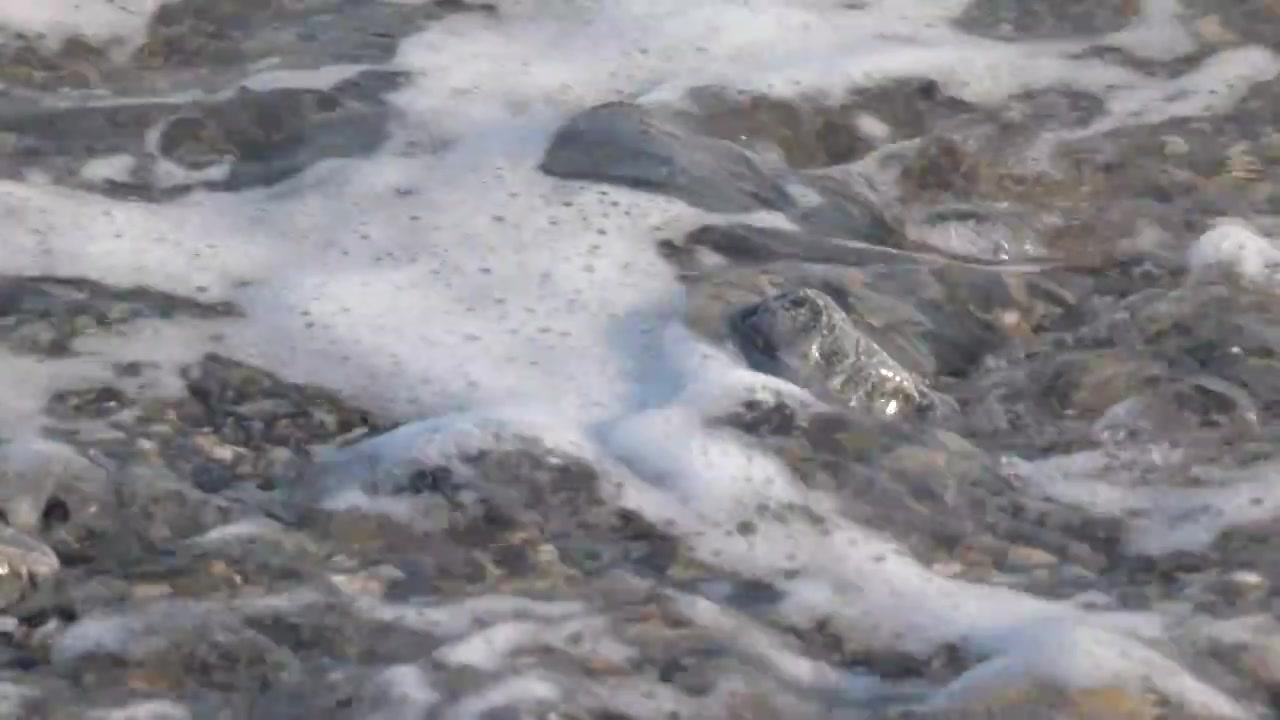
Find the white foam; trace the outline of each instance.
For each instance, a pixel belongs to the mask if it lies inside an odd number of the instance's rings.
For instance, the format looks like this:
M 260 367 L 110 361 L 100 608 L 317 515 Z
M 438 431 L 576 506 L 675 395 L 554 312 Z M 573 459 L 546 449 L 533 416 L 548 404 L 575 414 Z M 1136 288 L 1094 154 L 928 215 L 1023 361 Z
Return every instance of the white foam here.
M 749 576 L 769 579 L 787 594 L 780 612 L 799 627 L 821 619 L 870 648 L 891 649 L 924 655 L 953 642 L 989 659 L 953 686 L 956 696 L 1022 683 L 1029 673 L 1041 680 L 1069 686 L 1099 684 L 1089 659 L 1096 653 L 1110 653 L 1108 682 L 1149 683 L 1183 705 L 1243 717 L 1244 711 L 1224 695 L 1186 673 L 1143 643 L 1163 636 L 1162 620 L 1149 614 L 1088 612 L 1073 604 L 1041 600 L 1004 588 L 976 585 L 942 577 L 911 559 L 893 540 L 841 519 L 828 498 L 801 487 L 775 458 L 734 442 L 731 433 L 707 431 L 697 404 L 685 400 L 724 397 L 723 379 L 714 373 L 705 380 L 714 390 L 696 383 L 671 405 L 640 413 L 611 427 L 604 444 L 625 468 L 600 457 L 601 468 L 617 484 L 618 502 L 687 539 L 696 557 Z M 466 639 L 444 651 L 453 661 L 491 666 L 513 649 L 542 639 L 546 628 L 539 623 L 511 622 Z M 475 627 L 473 600 L 456 606 L 414 607 L 356 601 L 356 607 L 370 618 L 460 633 Z M 499 596 L 487 601 L 497 604 L 486 616 L 508 616 L 535 608 L 550 608 Z M 1078 647 L 1055 664 L 1046 646 Z M 549 617 L 581 610 L 569 604 L 557 604 Z M 754 525 L 749 535 L 738 531 L 745 520 Z M 421 449 L 421 443 L 398 445 L 405 450 Z M 417 463 L 429 459 L 416 453 Z
M 138 161 L 133 156 L 125 154 L 116 154 L 91 159 L 85 162 L 79 172 L 80 177 L 85 181 L 96 184 L 105 184 L 110 182 L 125 183 L 131 180 Z
M 0 680 L 0 711 L 10 717 L 21 717 L 31 702 L 39 698 L 41 694 L 38 690 L 15 683 Z
M 28 438 L 39 433 L 44 422 L 43 413 L 49 398 L 55 391 L 107 385 L 118 386 L 137 401 L 159 395 L 172 397 L 185 391 L 178 371 L 181 366 L 199 359 L 203 351 L 217 351 L 222 344 L 216 333 L 224 325 L 219 321 L 194 321 L 189 324 L 148 321 L 143 320 L 80 337 L 74 341 L 74 347 L 81 354 L 53 361 L 37 355 L 23 354 L 0 348 L 0 376 L 8 381 L 0 396 L 0 437 L 11 440 Z M 121 361 L 154 364 L 155 370 L 134 378 L 117 377 L 111 363 Z M 36 274 L 55 274 L 56 258 L 50 258 Z M 87 246 L 86 253 L 93 254 L 93 250 Z
M 557 683 L 536 674 L 531 673 L 507 678 L 490 685 L 460 700 L 442 715 L 443 720 L 480 720 L 491 710 L 505 706 L 539 702 L 548 703 L 556 703 L 562 700 L 563 692 Z
M 1135 56 L 1158 61 L 1174 60 L 1191 54 L 1198 49 L 1199 43 L 1182 22 L 1183 9 L 1180 0 L 1143 0 L 1141 13 L 1123 29 L 1107 35 L 1104 42 L 1108 45 L 1122 49 Z
M 621 665 L 633 657 L 634 651 L 611 637 L 611 626 L 608 618 L 601 616 L 589 616 L 553 623 L 543 623 L 528 621 L 509 621 L 495 624 L 437 649 L 433 654 L 434 659 L 448 666 L 462 666 L 491 671 L 500 669 L 509 663 L 512 655 L 527 649 L 558 649 L 594 661 L 606 660 Z
M 404 664 L 386 668 L 376 676 L 362 694 L 364 700 L 372 709 L 367 709 L 359 716 L 374 720 L 415 720 L 423 717 L 442 699 L 440 693 L 434 688 L 428 675 L 419 666 Z
M 480 625 L 516 619 L 534 619 L 548 621 L 563 620 L 585 613 L 585 604 L 571 601 L 539 601 L 518 596 L 486 595 L 451 604 L 424 606 L 387 603 L 361 596 L 351 598 L 356 612 L 369 619 L 399 624 L 419 631 L 447 637 L 457 637 L 469 632 Z
M 0 506 L 4 511 L 8 524 L 26 531 L 38 530 L 47 499 L 61 481 L 76 484 L 87 480 L 101 478 L 103 471 L 63 444 L 28 435 L 12 439 L 0 446 Z
M 933 701 L 939 705 L 962 704 L 966 701 L 992 697 L 1002 689 L 1010 687 L 1024 687 L 1027 683 L 1050 682 L 1062 687 L 1103 687 L 1119 685 L 1137 694 L 1146 691 L 1142 681 L 1158 678 L 1156 685 L 1164 693 L 1185 703 L 1188 709 L 1208 717 L 1249 717 L 1244 709 L 1228 696 L 1212 691 L 1173 661 L 1144 645 L 1123 641 L 1108 632 L 1075 623 L 1058 625 L 1042 625 L 1037 632 L 1021 634 L 1004 656 L 985 662 L 966 672 L 950 684 Z
M 1029 678 L 1066 686 L 1091 686 L 1105 682 L 1150 683 L 1180 703 L 1236 718 L 1246 714 L 1234 701 L 1179 668 L 1143 643 L 1162 634 L 1159 619 L 1143 614 L 1084 612 L 1070 604 L 1039 600 L 1017 592 L 947 579 L 918 564 L 891 541 L 826 512 L 821 498 L 807 497 L 783 471 L 752 461 L 744 450 L 722 455 L 722 448 L 705 434 L 657 433 L 647 421 L 640 421 L 634 426 L 622 426 L 613 445 L 621 457 L 648 464 L 640 471 L 675 490 L 676 498 L 643 490 L 644 484 L 630 484 L 632 507 L 680 531 L 704 560 L 730 567 L 749 576 L 770 578 L 789 593 L 782 612 L 802 627 L 822 618 L 868 646 L 925 654 L 948 643 L 958 643 L 990 658 L 960 678 L 939 699 L 944 702 L 974 691 L 1021 685 Z M 775 514 L 748 511 L 764 505 L 780 511 L 793 501 L 824 517 L 820 527 L 806 521 L 802 512 L 780 521 Z M 755 526 L 749 538 L 736 532 L 737 522 L 749 517 Z M 1072 652 L 1056 656 L 1054 647 L 1071 648 Z M 799 579 L 780 583 L 778 578 L 793 574 Z M 1097 655 L 1109 658 L 1103 666 L 1095 662 Z M 691 466 L 690 458 L 702 458 L 704 462 Z
M 83 618 L 72 625 L 54 641 L 51 651 L 52 661 L 59 664 L 72 662 L 82 657 L 99 653 L 119 655 L 131 659 L 144 658 L 167 647 L 176 640 L 165 632 L 183 628 L 193 628 L 215 617 L 215 610 L 207 604 L 188 601 L 164 600 L 134 611 L 118 613 L 104 613 Z
M 144 700 L 130 703 L 120 707 L 88 712 L 85 716 L 88 720 L 189 720 L 192 716 L 189 710 L 179 703 L 167 700 Z
M 663 594 L 681 614 L 699 627 L 716 633 L 721 640 L 752 660 L 768 668 L 777 676 L 798 687 L 828 690 L 836 689 L 867 697 L 884 690 L 877 679 L 865 676 L 851 675 L 828 664 L 804 655 L 793 647 L 794 641 L 706 598 L 672 591 Z
M 1276 484 L 1280 463 L 1264 462 L 1230 471 L 1205 467 L 1193 468 L 1188 472 L 1199 480 L 1194 486 L 1134 485 L 1135 470 L 1143 465 L 1154 467 L 1134 455 L 1142 448 L 1130 449 L 1114 456 L 1102 451 L 1087 451 L 1030 462 L 1019 461 L 1012 464 L 1033 489 L 1048 497 L 1086 509 L 1099 516 L 1125 518 L 1127 522 L 1126 548 L 1131 552 L 1158 555 L 1180 550 L 1196 551 L 1206 548 L 1224 531 L 1280 518 L 1280 485 Z M 1171 478 L 1166 472 L 1161 479 L 1167 483 Z
M 1245 280 L 1257 284 L 1268 284 L 1275 281 L 1280 270 L 1280 250 L 1272 240 L 1259 234 L 1245 223 L 1237 219 L 1222 219 L 1193 243 L 1187 251 L 1187 266 L 1194 275 L 1215 269 L 1224 269 Z

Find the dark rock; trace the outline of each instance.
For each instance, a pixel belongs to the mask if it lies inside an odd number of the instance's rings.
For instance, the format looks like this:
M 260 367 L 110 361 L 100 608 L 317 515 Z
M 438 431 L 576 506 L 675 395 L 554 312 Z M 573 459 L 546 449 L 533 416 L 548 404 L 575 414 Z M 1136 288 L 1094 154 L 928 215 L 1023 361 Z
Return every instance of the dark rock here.
M 146 614 L 100 615 L 81 619 L 51 649 L 55 665 L 80 674 L 86 686 L 127 682 L 125 672 L 156 690 L 179 691 L 198 687 L 226 690 L 253 688 L 257 691 L 298 678 L 302 667 L 294 655 L 230 615 L 193 604 L 174 602 L 151 606 Z M 110 638 L 129 638 L 124 642 L 97 642 L 94 635 L 105 631 L 117 633 Z
M 0 156 L 0 174 L 13 177 L 38 166 L 62 182 L 95 191 L 161 200 L 189 191 L 193 187 L 234 190 L 274 184 L 297 174 L 321 160 L 370 154 L 386 140 L 389 111 L 381 96 L 396 88 L 404 75 L 389 71 L 369 70 L 325 90 L 282 88 L 260 91 L 243 88 L 229 96 L 212 101 L 188 103 L 157 102 L 63 108 L 54 111 L 38 108 L 0 114 L 0 132 L 13 133 L 17 139 L 16 152 Z M 100 156 L 127 155 L 137 160 L 128 178 L 111 178 L 105 184 L 87 180 L 79 173 L 85 162 Z M 164 159 L 195 173 L 226 163 L 226 173 L 195 175 L 180 183 L 162 182 L 155 162 Z M 157 130 L 156 155 L 149 154 L 146 136 Z
M 239 316 L 240 310 L 232 303 L 208 303 L 148 288 L 136 287 L 117 287 L 86 279 L 43 276 L 0 276 L 0 341 L 17 351 L 51 355 L 64 355 L 73 352 L 74 339 L 83 334 L 141 319 L 166 319 L 176 317 L 211 319 Z
M 1097 518 L 1084 511 L 1025 495 L 985 452 L 949 431 L 884 420 L 846 411 L 804 411 L 792 407 L 793 425 L 764 430 L 753 424 L 760 410 L 746 408 L 720 419 L 725 424 L 748 433 L 778 454 L 801 482 L 838 500 L 842 514 L 858 523 L 890 534 L 926 564 L 958 557 L 975 538 L 988 534 L 996 545 L 988 552 L 1002 554 L 1010 544 L 1023 544 L 1041 549 L 1097 570 L 1114 560 L 1125 530 L 1121 521 Z
M 1267 45 L 1273 48 L 1280 47 L 1280 7 L 1272 0 L 1244 0 L 1226 5 L 1203 0 L 1187 0 L 1183 6 L 1189 14 L 1202 17 L 1216 17 L 1225 31 L 1234 35 L 1237 43 L 1251 43 Z
M 806 186 L 817 194 L 821 201 L 811 206 L 802 206 L 791 213 L 792 220 L 805 230 L 819 235 L 838 238 L 845 238 L 887 247 L 898 248 L 907 247 L 908 241 L 900 230 L 887 219 L 875 199 L 855 189 L 846 182 L 836 178 L 817 176 L 806 177 Z
M 125 392 L 111 385 L 91 388 L 60 391 L 50 397 L 46 407 L 46 413 L 51 417 L 61 420 L 84 419 L 99 419 L 112 416 L 133 404 Z
M 847 108 L 826 108 L 713 86 L 704 86 L 689 90 L 688 99 L 695 109 L 686 116 L 703 132 L 711 136 L 752 147 L 775 148 L 781 152 L 790 166 L 796 168 L 822 167 L 847 163 L 863 155 L 874 146 L 871 140 L 862 136 L 857 129 Z
M 781 98 L 718 86 L 703 86 L 691 89 L 685 99 L 692 109 L 679 115 L 702 133 L 753 148 L 779 152 L 791 168 L 806 169 L 842 165 L 861 159 L 883 143 L 910 139 L 934 131 L 953 119 L 976 111 L 974 106 L 945 94 L 937 82 L 926 78 L 905 78 L 854 91 L 833 103 L 817 98 Z M 859 125 L 859 115 L 884 129 L 868 131 Z
M 1104 34 L 1121 29 L 1141 12 L 1141 3 L 1134 0 L 1092 0 L 1081 2 L 1057 2 L 1053 0 L 972 0 L 957 20 L 959 27 L 976 34 L 998 37 L 1037 38 L 1061 38 Z
M 402 496 L 409 519 L 394 520 L 383 516 L 348 512 L 348 525 L 361 516 L 381 529 L 364 534 L 373 538 L 403 538 L 400 542 L 377 541 L 384 549 L 396 553 L 421 552 L 425 546 L 441 561 L 417 570 L 435 584 L 465 568 L 473 585 L 490 579 L 474 560 L 480 552 L 486 564 L 509 578 L 546 576 L 546 563 L 591 577 L 621 566 L 642 576 L 664 575 L 679 553 L 677 540 L 640 517 L 619 510 L 604 499 L 597 470 L 589 461 L 546 447 L 534 438 L 521 438 L 506 446 L 450 459 L 447 466 L 426 457 L 386 465 L 361 455 L 362 446 L 350 447 L 347 456 L 316 465 L 289 490 L 299 503 L 313 506 L 343 489 L 357 488 L 372 496 Z
M 606 182 L 653 191 L 675 197 L 697 207 L 716 212 L 746 212 L 759 209 L 788 210 L 794 202 L 782 184 L 768 175 L 751 153 L 727 141 L 701 136 L 641 106 L 619 102 L 597 106 L 578 114 L 557 131 L 540 165 L 544 173 L 561 178 Z
M 492 5 L 454 0 L 424 3 L 345 2 L 341 0 L 310 0 L 304 3 L 233 0 L 178 0 L 161 5 L 151 15 L 143 43 L 130 56 L 123 57 L 82 37 L 71 37 L 55 49 L 34 38 L 10 37 L 0 49 L 0 77 L 6 84 L 51 92 L 68 89 L 103 90 L 119 96 L 159 96 L 175 91 L 219 92 L 242 81 L 269 60 L 272 69 L 288 70 L 318 68 L 336 65 L 382 65 L 394 58 L 399 41 L 434 21 L 462 13 L 493 13 Z

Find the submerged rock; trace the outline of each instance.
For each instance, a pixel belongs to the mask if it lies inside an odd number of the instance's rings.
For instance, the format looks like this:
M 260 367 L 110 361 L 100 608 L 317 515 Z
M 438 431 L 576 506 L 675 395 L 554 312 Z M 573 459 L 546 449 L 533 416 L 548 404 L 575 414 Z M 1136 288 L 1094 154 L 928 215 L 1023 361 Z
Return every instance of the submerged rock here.
M 1104 34 L 1122 29 L 1141 12 L 1141 3 L 1136 0 L 1091 0 L 1083 2 L 1060 2 L 1056 0 L 971 0 L 956 22 L 960 27 L 976 34 L 1000 37 L 1029 38 L 1061 38 Z
M 172 92 L 220 92 L 266 69 L 288 71 L 347 65 L 379 65 L 393 60 L 399 41 L 435 21 L 461 13 L 493 13 L 492 5 L 454 0 L 421 3 L 347 2 L 343 0 L 309 0 L 305 2 L 259 2 L 255 0 L 173 0 L 153 8 L 140 46 L 132 50 L 81 36 L 71 36 L 57 48 L 37 37 L 9 36 L 0 48 L 0 81 L 12 86 L 49 92 L 88 90 L 108 92 L 120 97 L 158 96 Z
M 1017 546 L 1028 546 L 1096 571 L 1106 567 L 1123 534 L 1123 523 L 1058 503 L 1035 498 L 1021 491 L 990 455 L 950 431 L 886 420 L 846 410 L 804 410 L 774 403 L 748 405 L 718 421 L 743 432 L 778 455 L 799 482 L 836 500 L 842 516 L 892 536 L 923 563 L 958 563 L 962 575 L 982 579 Z
M 324 522 L 331 531 L 348 532 L 358 525 L 384 528 L 376 533 L 389 540 L 401 534 L 409 543 L 390 542 L 386 547 L 402 552 L 425 542 L 441 546 L 437 554 L 441 574 L 471 574 L 464 556 L 474 552 L 493 573 L 511 580 L 548 578 L 547 569 L 560 568 L 556 572 L 592 575 L 620 566 L 645 574 L 664 575 L 678 558 L 678 541 L 641 518 L 625 512 L 608 502 L 598 469 L 586 459 L 552 449 L 533 437 L 517 437 L 499 447 L 456 454 L 450 452 L 424 453 L 409 459 L 379 460 L 376 453 L 382 439 L 373 439 L 368 446 L 354 446 L 338 457 L 315 465 L 289 491 L 301 504 L 321 510 L 308 516 Z M 459 551 L 452 570 L 445 570 L 449 546 Z M 352 499 L 352 493 L 363 494 L 365 500 Z M 390 434 L 384 442 L 400 442 Z M 487 573 L 481 569 L 477 579 L 483 580 Z M 346 518 L 322 515 L 344 513 Z M 390 533 L 388 525 L 403 528 Z M 333 522 L 348 525 L 344 531 Z M 414 432 L 410 426 L 398 432 Z
M 239 316 L 241 311 L 235 304 L 224 302 L 206 302 L 144 287 L 119 287 L 83 278 L 43 276 L 11 276 L 0 276 L 0 342 L 19 352 L 56 356 L 72 353 L 76 337 L 141 319 L 165 319 L 177 317 L 213 319 Z
M 933 129 L 945 121 L 975 109 L 967 103 L 947 95 L 936 81 L 925 78 L 907 78 L 860 89 L 833 102 L 819 97 L 778 97 L 719 86 L 703 86 L 690 89 L 685 99 L 691 110 L 679 114 L 706 135 L 780 153 L 790 168 L 805 169 L 842 165 L 858 160 L 885 143 L 916 137 Z
M 389 109 L 381 97 L 398 87 L 404 75 L 392 71 L 368 70 L 341 81 L 326 89 L 273 88 L 262 91 L 244 88 L 223 97 L 193 102 L 131 102 L 119 105 L 105 104 L 56 109 L 32 108 L 25 111 L 0 114 L 0 132 L 13 137 L 16 152 L 0 155 L 0 176 L 19 177 L 37 167 L 62 183 L 99 192 L 162 200 L 202 187 L 221 190 L 236 190 L 278 183 L 325 159 L 360 156 L 373 152 L 388 136 Z

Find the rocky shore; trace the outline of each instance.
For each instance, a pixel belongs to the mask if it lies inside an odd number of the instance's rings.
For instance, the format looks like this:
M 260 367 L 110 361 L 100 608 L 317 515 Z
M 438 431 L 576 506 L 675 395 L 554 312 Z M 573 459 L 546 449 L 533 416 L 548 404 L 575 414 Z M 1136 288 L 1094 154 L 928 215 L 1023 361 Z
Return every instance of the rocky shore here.
M 973 102 L 924 77 L 896 79 L 821 98 L 700 85 L 670 103 L 622 99 L 576 110 L 549 139 L 539 170 L 562 181 L 655 193 L 694 207 L 710 219 L 688 232 L 650 238 L 686 292 L 680 327 L 786 389 L 735 402 L 704 420 L 715 432 L 744 443 L 795 478 L 799 501 L 760 503 L 722 523 L 728 552 L 643 513 L 618 480 L 636 465 L 517 427 L 459 435 L 360 407 L 340 390 L 294 381 L 232 349 L 173 366 L 142 360 L 113 364 L 106 382 L 58 387 L 41 410 L 42 425 L 0 440 L 0 716 L 20 718 L 492 720 L 1022 718 L 1116 719 L 1273 717 L 1280 692 L 1279 497 L 1272 488 L 1280 414 L 1280 285 L 1274 275 L 1280 224 L 1280 78 L 1254 83 L 1226 110 L 1144 119 L 1138 101 L 1121 123 L 1104 99 L 1066 86 L 1025 92 L 995 106 Z M 54 49 L 20 35 L 0 43 L 0 176 L 159 206 L 189 192 L 233 192 L 285 183 L 330 160 L 372 155 L 390 142 L 404 70 L 391 63 L 400 40 L 459 13 L 501 18 L 502 4 L 179 0 L 153 16 L 144 44 L 121 58 L 80 39 Z M 847 524 L 885 543 L 884 562 L 922 568 L 937 591 L 1010 593 L 1030 611 L 1157 619 L 1159 630 L 1075 629 L 1003 655 L 981 636 L 941 626 L 910 643 L 877 618 L 849 619 L 830 607 L 798 611 L 791 585 L 824 559 L 781 557 L 771 577 L 727 556 L 771 557 L 775 531 L 837 539 Z M 141 324 L 218 330 L 244 317 L 237 303 L 53 274 L 0 276 L 0 354 L 17 362 L 93 362 L 93 343 Z M 1153 78 L 1185 79 L 1221 53 L 1279 46 L 1280 4 L 1187 2 L 1177 21 L 1199 49 L 1159 63 L 1109 42 L 1144 17 L 1143 2 L 971 1 L 953 23 L 974 36 L 1011 42 L 1098 39 L 1089 52 Z M 1068 683 L 1035 663 L 1060 653 L 1108 668 L 1161 668 L 1161 673 Z M 315 87 L 270 86 L 249 69 L 270 58 L 273 70 L 314 71 Z M 905 607 L 944 608 L 947 598 L 904 598 Z M 1016 682 L 990 682 L 1003 663 L 1019 669 Z

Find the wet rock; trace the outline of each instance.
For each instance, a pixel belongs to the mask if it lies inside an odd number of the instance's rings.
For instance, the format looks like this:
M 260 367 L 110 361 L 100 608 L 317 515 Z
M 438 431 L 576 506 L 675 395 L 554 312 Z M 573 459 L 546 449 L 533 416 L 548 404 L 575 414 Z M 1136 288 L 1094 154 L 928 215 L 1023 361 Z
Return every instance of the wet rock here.
M 1280 625 L 1268 614 L 1255 614 L 1226 619 L 1206 619 L 1192 623 L 1187 631 L 1191 636 L 1191 642 L 1208 652 L 1213 657 L 1242 676 L 1255 687 L 1261 689 L 1272 698 L 1280 689 Z
M 876 236 L 876 242 L 853 239 L 853 235 L 826 235 L 810 231 L 798 231 L 742 224 L 700 226 L 678 242 L 668 242 L 664 249 L 669 259 L 685 272 L 696 273 L 714 269 L 718 261 L 729 260 L 735 267 L 764 266 L 774 262 L 789 261 L 858 267 L 881 265 L 900 265 L 934 268 L 953 262 L 994 269 L 999 268 L 1002 263 L 985 261 L 981 258 L 965 257 L 931 246 L 918 244 L 898 235 L 864 234 L 860 237 Z M 716 260 L 708 260 L 706 251 L 713 253 Z
M 0 337 L 0 341 L 16 351 L 56 356 L 72 353 L 75 337 L 142 319 L 165 319 L 175 317 L 213 319 L 238 316 L 241 311 L 232 303 L 208 303 L 144 287 L 117 287 L 86 279 L 43 276 L 11 276 L 0 276 Z
M 963 390 L 957 390 L 956 399 L 965 411 L 967 431 L 990 447 L 1028 450 L 1035 448 L 1046 451 L 1090 442 L 1104 432 L 1109 437 L 1120 435 L 1121 411 L 1116 408 L 1150 392 L 1171 378 L 1165 363 L 1126 350 L 1104 349 L 1043 353 L 1022 363 L 979 373 Z
M 1165 378 L 1156 388 L 1136 395 L 1110 408 L 1094 425 L 1093 434 L 1106 442 L 1164 441 L 1216 434 L 1229 438 L 1233 443 L 1259 437 L 1262 433 L 1257 406 L 1248 393 L 1240 387 L 1210 376 L 1197 376 L 1189 379 Z
M 44 90 L 106 90 L 122 96 L 156 96 L 179 90 L 216 92 L 247 79 L 269 61 L 272 70 L 310 69 L 340 65 L 384 64 L 393 58 L 399 41 L 437 20 L 461 13 L 492 13 L 492 5 L 455 1 L 416 3 L 342 2 L 338 0 L 311 0 L 305 3 L 277 2 L 247 2 L 243 0 L 180 0 L 164 4 L 151 14 L 144 43 L 133 52 L 122 56 L 117 47 L 98 46 L 84 37 L 71 37 L 60 47 L 52 48 L 31 38 L 10 38 L 0 50 L 0 79 L 20 87 Z
M 686 99 L 695 109 L 687 116 L 706 134 L 729 141 L 779 151 L 792 168 L 821 167 L 847 163 L 863 155 L 874 146 L 876 140 L 858 129 L 853 110 L 847 107 L 826 108 L 713 86 L 690 89 Z
M 1095 570 L 1105 567 L 1115 554 L 1124 532 L 1122 522 L 1096 518 L 1087 512 L 1027 496 L 986 453 L 948 430 L 928 429 L 848 412 L 791 409 L 794 420 L 786 426 L 764 429 L 755 424 L 761 408 L 745 408 L 722 419 L 724 423 L 749 433 L 785 463 L 800 483 L 836 497 L 842 514 L 855 522 L 890 534 L 926 565 L 955 561 L 975 566 L 974 551 L 987 558 L 988 567 L 1002 562 L 1013 544 L 1025 545 Z
M 101 419 L 117 414 L 132 405 L 132 401 L 123 390 L 112 386 L 100 386 L 80 389 L 59 391 L 50 396 L 45 412 L 56 420 Z
M 172 691 L 196 687 L 228 690 L 255 686 L 262 688 L 297 678 L 302 669 L 294 655 L 232 617 L 197 604 L 169 601 L 150 605 L 145 612 L 93 616 L 77 621 L 54 643 L 51 654 L 55 665 L 80 674 L 87 686 L 126 682 L 153 690 Z
M 791 214 L 791 219 L 801 228 L 821 236 L 847 239 L 894 248 L 905 248 L 911 245 L 900 229 L 887 219 L 880 205 L 870 193 L 857 189 L 847 181 L 837 178 L 815 175 L 806 178 L 806 189 L 815 194 L 816 202 L 803 204 Z
M 385 431 L 390 425 L 364 409 L 350 405 L 333 392 L 311 385 L 290 382 L 269 372 L 222 355 L 209 354 L 180 370 L 187 394 L 177 397 L 140 399 L 128 413 L 111 419 L 118 436 L 70 433 L 66 441 L 87 452 L 100 454 L 118 464 L 159 462 L 188 483 L 205 492 L 236 496 L 263 507 L 264 498 L 247 498 L 254 493 L 266 493 L 300 474 L 314 450 L 331 445 L 341 445 Z
M 1052 554 L 1041 549 L 1020 545 L 1014 545 L 1008 549 L 1005 559 L 1005 565 L 1012 570 L 1026 571 L 1052 567 L 1060 562 L 1058 558 Z
M 641 106 L 617 102 L 590 108 L 571 119 L 557 131 L 540 165 L 543 172 L 556 177 L 614 183 L 670 195 L 697 207 L 716 212 L 746 212 L 758 209 L 787 210 L 795 204 L 786 189 L 766 172 L 751 153 L 730 142 L 698 135 Z
M 134 564 L 147 555 L 236 520 L 258 514 L 256 509 L 202 492 L 161 465 L 137 462 L 117 468 L 99 478 L 77 478 L 58 483 L 51 492 L 64 509 L 59 522 L 46 523 L 42 535 L 66 565 L 85 566 L 116 571 Z
M 680 114 L 705 133 L 728 141 L 779 152 L 790 167 L 798 169 L 816 168 L 846 164 L 862 157 L 884 143 L 920 136 L 943 124 L 948 119 L 973 110 L 968 104 L 946 95 L 934 80 L 911 78 L 881 84 L 857 91 L 836 104 L 814 98 L 781 98 L 715 86 L 701 86 L 689 91 L 684 101 L 693 109 Z
M 1277 353 L 1274 317 L 1280 304 L 1270 292 L 1215 278 L 1194 281 L 1168 293 L 1151 293 L 1131 299 L 1124 313 L 1104 318 L 1087 331 L 1091 341 L 1101 340 L 1118 343 L 1141 342 L 1150 354 L 1188 376 L 1206 375 L 1215 379 L 1191 382 L 1180 395 L 1183 407 L 1201 406 L 1201 411 L 1234 416 L 1247 423 L 1254 403 L 1260 419 L 1272 418 L 1279 407 L 1280 396 L 1269 372 Z
M 1004 38 L 1061 38 L 1104 34 L 1122 29 L 1141 12 L 1141 3 L 1130 0 L 1106 0 L 1062 3 L 1051 0 L 971 0 L 957 20 L 957 25 L 966 31 L 982 35 Z
M 37 167 L 63 183 L 96 191 L 162 200 L 198 187 L 233 190 L 274 184 L 295 175 L 321 160 L 369 154 L 387 139 L 388 110 L 381 96 L 395 89 L 403 76 L 390 71 L 368 70 L 341 81 L 326 90 L 275 88 L 261 91 L 245 88 L 216 100 L 188 103 L 162 102 L 96 105 L 53 110 L 37 109 L 0 115 L 0 131 L 15 136 L 15 152 L 0 156 L 0 174 L 15 178 Z
M 221 441 L 230 445 L 252 448 L 271 446 L 298 449 L 377 433 L 386 429 L 388 425 L 366 410 L 346 404 L 337 394 L 322 388 L 287 381 L 275 374 L 222 355 L 210 354 L 183 370 L 191 403 L 184 410 L 184 418 L 192 430 L 204 427 L 214 428 Z
M 353 446 L 346 454 L 315 466 L 289 490 L 302 504 L 320 508 L 321 513 L 356 511 L 340 522 L 377 527 L 398 526 L 396 531 L 378 530 L 377 536 L 405 539 L 386 548 L 400 553 L 432 546 L 441 562 L 432 564 L 433 582 L 445 581 L 462 571 L 471 585 L 496 580 L 517 583 L 565 583 L 580 575 L 593 576 L 619 566 L 647 575 L 664 575 L 678 556 L 677 541 L 643 519 L 621 511 L 605 500 L 596 468 L 588 460 L 549 448 L 535 438 L 517 437 L 502 447 L 454 455 L 423 454 L 413 459 L 378 460 L 377 454 L 382 438 L 371 440 L 367 446 Z M 346 501 L 357 490 L 372 500 Z M 394 500 L 394 511 L 378 501 L 385 498 Z M 417 430 L 409 425 L 395 433 L 411 433 Z M 402 442 L 393 432 L 385 442 Z
M 30 713 L 38 712 L 41 708 L 44 693 L 41 689 L 28 683 L 6 679 L 0 681 L 0 711 L 12 717 L 22 717 Z
M 1159 717 L 1190 717 L 1184 714 L 1166 715 L 1160 699 L 1135 690 L 1116 686 L 1091 687 L 1071 689 L 1032 684 L 1027 686 L 1011 688 L 1002 688 L 986 697 L 967 699 L 930 710 L 909 712 L 901 717 L 916 720 L 940 720 L 944 718 L 962 720 L 985 718 L 1021 718 L 1040 720 L 1059 718 L 1066 720 L 1154 720 Z
M 927 398 L 923 381 L 915 377 L 892 358 L 828 296 L 818 290 L 805 289 L 775 296 L 743 311 L 735 323 L 740 346 L 754 366 L 782 377 L 823 397 L 830 397 L 856 410 L 892 418 L 910 413 Z
M 1196 24 L 1202 38 L 1208 41 L 1216 40 L 1216 44 L 1255 43 L 1276 47 L 1280 24 L 1280 6 L 1272 0 L 1247 0 L 1227 6 L 1223 6 L 1203 0 L 1190 0 L 1185 5 L 1189 12 L 1201 15 Z
M 955 138 L 948 136 L 930 136 L 922 141 L 898 177 L 898 182 L 904 191 L 925 194 L 945 194 L 961 197 L 971 194 L 980 182 L 979 160 Z

